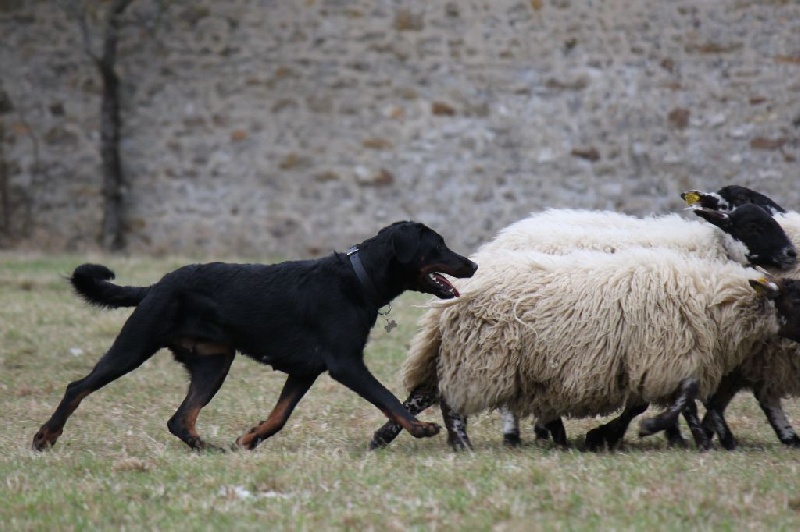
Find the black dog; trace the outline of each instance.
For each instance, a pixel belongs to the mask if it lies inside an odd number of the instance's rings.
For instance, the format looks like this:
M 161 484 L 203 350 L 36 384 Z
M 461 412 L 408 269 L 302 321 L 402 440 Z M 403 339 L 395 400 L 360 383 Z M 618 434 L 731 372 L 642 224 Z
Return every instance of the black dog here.
M 296 405 L 323 371 L 373 404 L 416 437 L 428 437 L 439 433 L 439 425 L 417 421 L 366 368 L 363 351 L 370 331 L 376 321 L 379 309 L 407 289 L 432 294 L 444 299 L 460 295 L 441 273 L 461 278 L 473 275 L 478 265 L 449 249 L 440 235 L 421 223 L 399 222 L 387 227 L 346 254 L 336 253 L 325 258 L 268 265 L 215 263 L 185 266 L 170 273 L 150 287 L 123 287 L 108 282 L 114 274 L 104 266 L 87 264 L 77 267 L 71 279 L 74 289 L 90 303 L 110 308 L 137 306 L 111 347 L 87 376 L 68 385 L 60 405 L 33 438 L 32 447 L 39 451 L 56 443 L 69 416 L 86 396 L 141 365 L 162 347 L 170 349 L 191 375 L 188 395 L 167 424 L 170 431 L 195 450 L 213 447 L 199 437 L 195 425 L 200 411 L 221 387 L 237 351 L 289 374 L 279 399 L 267 419 L 236 440 L 239 446 L 249 449 L 281 430 Z

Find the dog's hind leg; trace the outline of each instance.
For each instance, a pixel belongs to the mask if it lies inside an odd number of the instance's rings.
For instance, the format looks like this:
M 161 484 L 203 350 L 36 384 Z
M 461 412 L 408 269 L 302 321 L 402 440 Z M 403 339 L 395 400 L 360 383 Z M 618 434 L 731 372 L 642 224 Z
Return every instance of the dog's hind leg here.
M 346 386 L 377 407 L 391 420 L 400 425 L 416 438 L 436 436 L 442 427 L 434 423 L 421 422 L 411 415 L 395 396 L 380 383 L 369 371 L 361 360 L 354 361 L 348 360 L 343 363 L 328 364 L 328 370 L 331 377 Z
M 196 431 L 196 421 L 201 409 L 207 405 L 220 388 L 226 377 L 234 359 L 234 351 L 228 347 L 223 345 L 198 343 L 190 346 L 171 347 L 176 359 L 185 366 L 190 375 L 190 383 L 187 395 L 183 402 L 167 424 L 171 433 L 179 438 L 193 449 L 197 450 L 210 449 L 221 449 L 205 442 Z
M 417 415 L 436 403 L 436 393 L 428 388 L 420 386 L 411 391 L 403 406 L 408 410 L 411 415 Z M 369 446 L 369 450 L 379 449 L 388 445 L 402 432 L 403 428 L 400 424 L 393 421 L 387 421 L 382 427 L 375 432 Z
M 136 310 L 123 328 L 111 347 L 87 376 L 69 384 L 61 401 L 49 420 L 44 424 L 35 435 L 32 442 L 32 449 L 41 451 L 55 444 L 62 432 L 65 424 L 70 416 L 87 396 L 138 367 L 156 353 L 159 346 L 151 341 L 147 334 L 142 332 L 142 324 L 136 319 Z
M 253 450 L 264 440 L 281 430 L 290 416 L 293 410 L 317 378 L 318 374 L 310 375 L 294 375 L 290 374 L 285 383 L 278 401 L 266 420 L 262 422 L 237 439 L 235 443 L 248 450 Z

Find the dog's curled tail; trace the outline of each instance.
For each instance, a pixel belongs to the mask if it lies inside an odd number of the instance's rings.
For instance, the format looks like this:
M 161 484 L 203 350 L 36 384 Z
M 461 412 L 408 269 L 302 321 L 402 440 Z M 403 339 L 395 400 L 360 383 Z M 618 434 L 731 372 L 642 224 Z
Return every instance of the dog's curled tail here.
M 115 276 L 112 270 L 102 265 L 92 264 L 84 264 L 77 267 L 69 279 L 76 293 L 89 303 L 98 306 L 108 308 L 135 307 L 142 301 L 149 291 L 149 287 L 129 287 L 116 285 L 110 282 Z

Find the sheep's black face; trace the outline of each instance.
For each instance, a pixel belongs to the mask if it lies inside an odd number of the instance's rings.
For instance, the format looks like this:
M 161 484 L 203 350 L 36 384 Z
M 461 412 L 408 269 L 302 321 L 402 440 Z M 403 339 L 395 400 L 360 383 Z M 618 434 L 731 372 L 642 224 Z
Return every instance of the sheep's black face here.
M 784 337 L 800 343 L 800 280 L 780 280 L 776 282 L 779 289 L 779 293 L 774 299 L 775 306 L 781 323 L 780 325 L 779 334 Z
M 736 208 L 746 204 L 753 204 L 762 207 L 772 214 L 785 213 L 785 209 L 776 203 L 770 198 L 760 193 L 746 187 L 735 185 L 727 185 L 716 192 L 703 192 L 696 190 L 682 192 L 681 197 L 688 205 L 698 205 L 706 209 L 729 212 Z
M 698 209 L 693 212 L 715 225 L 745 246 L 748 251 L 747 257 L 752 265 L 767 267 L 774 267 L 785 270 L 790 268 L 798 261 L 795 248 L 791 241 L 777 221 L 764 208 L 751 204 L 745 204 L 728 213 L 711 210 Z
M 393 243 L 397 259 L 407 271 L 409 280 L 406 288 L 424 293 L 432 294 L 442 299 L 449 299 L 460 295 L 458 291 L 443 275 L 459 278 L 471 277 L 478 268 L 477 264 L 449 249 L 440 235 L 423 224 L 414 223 L 411 231 L 406 230 L 393 234 Z
M 772 214 L 785 213 L 785 209 L 776 203 L 770 198 L 760 193 L 746 187 L 735 185 L 729 185 L 718 190 L 716 194 L 729 205 L 728 210 L 747 204 L 753 204 L 766 209 Z

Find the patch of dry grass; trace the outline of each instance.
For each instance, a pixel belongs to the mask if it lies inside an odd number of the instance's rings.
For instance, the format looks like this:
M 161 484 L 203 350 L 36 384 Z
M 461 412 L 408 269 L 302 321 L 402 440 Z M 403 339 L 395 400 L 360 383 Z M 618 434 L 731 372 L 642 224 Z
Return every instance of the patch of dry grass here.
M 254 451 L 221 454 L 192 452 L 166 430 L 166 421 L 183 398 L 187 382 L 182 369 L 163 351 L 139 369 L 89 397 L 70 420 L 55 449 L 41 454 L 28 449 L 33 434 L 52 412 L 68 382 L 86 374 L 113 339 L 129 312 L 92 309 L 77 299 L 62 278 L 85 258 L 0 255 L 0 408 L 4 429 L 0 436 L 0 517 L 4 529 L 262 529 L 509 530 L 560 529 L 797 528 L 800 524 L 800 498 L 796 451 L 781 447 L 751 397 L 742 395 L 731 405 L 729 421 L 742 443 L 738 451 L 704 453 L 667 449 L 659 436 L 638 442 L 632 429 L 626 452 L 595 454 L 558 450 L 532 440 L 531 424 L 527 421 L 524 447 L 510 451 L 501 445 L 499 416 L 488 413 L 469 422 L 476 452 L 455 454 L 446 447 L 443 435 L 427 440 L 415 440 L 404 433 L 390 448 L 373 454 L 365 450 L 372 432 L 383 423 L 382 413 L 324 375 L 301 403 L 284 430 Z M 284 375 L 239 356 L 222 390 L 200 416 L 198 430 L 212 442 L 225 446 L 267 413 L 277 398 Z M 424 296 L 410 294 L 397 300 L 392 316 L 400 326 L 389 334 L 377 326 L 367 349 L 367 364 L 396 394 L 402 395 L 398 372 Z M 122 284 L 147 284 L 186 260 L 92 257 L 111 266 Z M 567 431 L 575 441 L 599 420 L 568 420 Z M 790 416 L 800 420 L 797 401 L 786 402 Z M 433 409 L 421 417 L 436 420 Z

